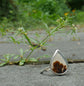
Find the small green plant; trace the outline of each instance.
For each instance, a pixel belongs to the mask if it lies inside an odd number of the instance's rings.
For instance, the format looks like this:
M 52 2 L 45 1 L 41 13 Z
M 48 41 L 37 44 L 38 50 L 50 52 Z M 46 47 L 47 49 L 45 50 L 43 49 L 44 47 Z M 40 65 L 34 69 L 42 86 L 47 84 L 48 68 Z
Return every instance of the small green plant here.
M 72 25 L 71 33 L 72 37 L 71 40 L 74 41 L 80 41 L 80 39 L 77 34 L 77 28 L 73 23 Z
M 13 54 L 7 54 L 2 56 L 4 57 L 1 59 L 0 60 L 2 63 L 0 65 L 1 66 L 8 64 L 12 64 L 10 60 L 11 60 L 11 58 L 15 55 Z
M 9 64 L 9 65 L 12 64 L 17 64 L 21 66 L 25 64 L 26 61 L 27 63 L 27 60 L 24 56 L 25 53 L 29 51 L 27 50 L 24 51 L 21 47 L 20 52 L 20 54 L 19 55 L 9 54 L 3 55 L 3 58 L 1 59 L 0 60 L 1 61 L 0 66 L 3 66 Z M 28 59 L 29 62 L 33 61 L 31 62 L 37 62 L 37 59 L 33 58 Z M 14 62 L 11 60 L 16 60 L 19 59 L 19 61 Z
M 34 59 L 36 58 L 30 58 L 31 54 L 37 49 L 39 48 L 44 51 L 46 51 L 45 45 L 47 42 L 47 41 L 50 37 L 51 36 L 55 34 L 56 32 L 61 30 L 62 32 L 63 27 L 67 25 L 68 23 L 68 18 L 67 17 L 65 18 L 61 17 L 57 20 L 56 20 L 55 24 L 56 22 L 56 28 L 55 26 L 52 30 L 44 21 L 43 24 L 45 25 L 46 31 L 45 29 L 46 33 L 46 36 L 43 38 L 41 40 L 29 37 L 29 36 L 26 30 L 22 27 L 18 28 L 19 29 L 15 32 L 14 36 L 9 36 L 9 37 L 12 41 L 12 42 L 16 44 L 16 43 L 21 44 L 19 43 L 24 43 L 28 46 L 28 50 L 24 51 L 23 49 L 20 49 L 20 55 L 12 56 L 14 55 L 9 55 L 9 54 L 5 56 L 5 60 L 3 59 L 1 59 L 1 61 L 5 61 L 1 64 L 1 66 L 6 64 L 10 64 L 11 63 L 10 60 L 13 56 L 13 59 L 19 59 L 18 64 L 20 65 L 24 65 L 25 63 L 32 62 L 38 62 L 40 58 Z M 72 33 L 71 31 L 72 34 L 77 32 L 76 31 L 75 29 L 77 28 L 71 29 Z M 27 51 L 28 54 L 25 58 L 24 56 Z M 36 36 L 40 37 L 38 33 L 36 33 Z M 16 39 L 18 35 L 21 37 L 18 39 Z M 75 26 L 73 25 L 72 25 L 73 27 Z

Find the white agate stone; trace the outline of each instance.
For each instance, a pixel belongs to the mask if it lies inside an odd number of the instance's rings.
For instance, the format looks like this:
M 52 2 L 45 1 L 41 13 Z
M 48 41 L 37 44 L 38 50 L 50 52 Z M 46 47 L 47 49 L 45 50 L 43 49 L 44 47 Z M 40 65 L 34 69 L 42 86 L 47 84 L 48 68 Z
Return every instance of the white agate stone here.
M 54 54 L 52 58 L 51 59 L 50 63 L 51 69 L 54 73 L 61 73 L 59 74 L 66 72 L 68 67 L 68 63 L 67 62 L 64 58 L 64 57 L 58 49 L 57 49 Z

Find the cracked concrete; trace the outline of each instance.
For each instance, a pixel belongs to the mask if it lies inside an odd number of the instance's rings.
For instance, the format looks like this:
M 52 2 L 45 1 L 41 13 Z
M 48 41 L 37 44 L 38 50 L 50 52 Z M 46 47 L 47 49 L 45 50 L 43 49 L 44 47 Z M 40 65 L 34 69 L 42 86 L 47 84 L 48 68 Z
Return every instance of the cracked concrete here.
M 69 71 L 66 75 L 60 76 L 53 75 L 50 71 L 45 73 L 42 75 L 41 76 L 40 71 L 44 68 L 48 66 L 48 64 L 36 65 L 27 65 L 23 66 L 11 65 L 7 65 L 3 67 L 0 67 L 0 86 L 84 86 L 84 63 L 80 63 L 76 64 L 69 64 Z M 50 57 L 42 60 L 50 60 L 50 59 L 52 56 L 55 50 L 56 49 L 60 49 L 64 55 L 67 60 L 67 58 L 76 59 L 84 59 L 84 33 L 82 32 L 80 33 L 78 33 L 79 38 L 80 36 L 80 41 L 72 41 L 70 40 L 70 36 L 63 33 L 59 34 L 56 34 L 53 38 L 52 36 L 53 41 L 49 42 L 47 46 L 47 51 L 42 51 L 38 49 L 35 51 L 31 57 L 35 57 L 35 58 L 40 56 L 43 55 L 48 54 L 49 56 Z M 25 49 L 24 50 L 28 48 L 27 45 L 22 44 L 16 46 L 18 47 L 17 49 L 15 44 L 11 43 L 6 43 L 7 39 L 6 38 L 4 39 L 0 39 L 0 55 L 1 55 L 0 57 L 5 54 L 10 53 L 19 54 L 19 48 L 21 48 Z M 3 41 L 5 42 L 2 42 Z

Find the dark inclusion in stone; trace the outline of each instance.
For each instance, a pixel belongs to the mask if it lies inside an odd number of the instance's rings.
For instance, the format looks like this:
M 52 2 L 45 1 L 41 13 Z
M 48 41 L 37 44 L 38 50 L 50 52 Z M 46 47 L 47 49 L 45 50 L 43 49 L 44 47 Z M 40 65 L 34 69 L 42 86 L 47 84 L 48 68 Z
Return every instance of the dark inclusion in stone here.
M 52 70 L 57 73 L 61 73 L 65 72 L 67 68 L 66 65 L 64 65 L 58 61 L 57 61 L 53 63 L 53 67 Z

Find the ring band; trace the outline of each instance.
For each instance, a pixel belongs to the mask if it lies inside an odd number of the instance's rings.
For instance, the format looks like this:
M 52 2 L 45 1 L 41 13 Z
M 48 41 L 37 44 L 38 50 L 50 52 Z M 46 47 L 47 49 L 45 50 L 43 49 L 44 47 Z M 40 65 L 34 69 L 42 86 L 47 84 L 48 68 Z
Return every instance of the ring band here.
M 50 70 L 50 66 L 47 67 L 40 72 L 40 74 L 44 74 L 42 73 L 46 72 Z

